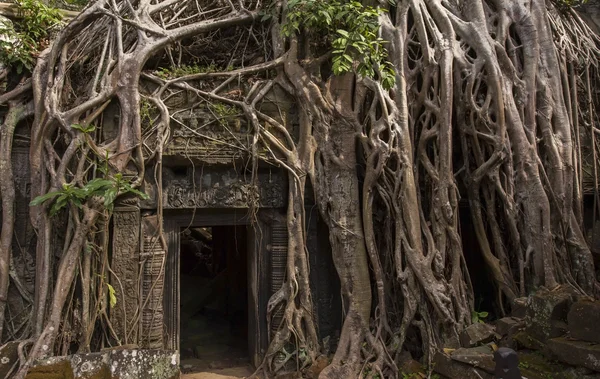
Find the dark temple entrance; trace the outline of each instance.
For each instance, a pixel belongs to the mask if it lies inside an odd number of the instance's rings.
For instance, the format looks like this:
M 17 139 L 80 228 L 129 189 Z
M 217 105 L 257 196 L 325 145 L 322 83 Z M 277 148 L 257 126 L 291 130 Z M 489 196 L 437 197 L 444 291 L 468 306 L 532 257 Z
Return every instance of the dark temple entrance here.
M 225 225 L 223 226 L 191 227 L 182 229 L 180 239 L 180 348 L 182 367 L 196 370 L 245 366 L 250 363 L 248 349 L 248 243 L 246 226 Z
M 271 214 L 278 213 L 270 210 L 260 210 L 256 218 L 250 220 L 247 209 L 214 209 L 207 209 L 166 211 L 164 215 L 164 229 L 168 247 L 166 263 L 163 295 L 165 342 L 166 348 L 179 351 L 183 370 L 191 371 L 260 365 L 268 343 L 266 319 L 266 311 L 269 294 L 269 259 L 271 240 Z

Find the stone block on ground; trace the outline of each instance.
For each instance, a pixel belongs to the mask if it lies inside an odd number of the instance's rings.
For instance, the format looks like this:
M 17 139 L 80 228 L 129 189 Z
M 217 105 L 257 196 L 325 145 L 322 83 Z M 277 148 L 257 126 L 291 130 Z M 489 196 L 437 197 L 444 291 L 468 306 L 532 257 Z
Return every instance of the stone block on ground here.
M 591 342 L 600 343 L 600 301 L 577 301 L 571 308 L 568 314 L 568 329 L 572 338 Z
M 25 379 L 74 379 L 74 376 L 70 361 L 64 358 L 62 360 L 58 359 L 53 359 L 50 363 L 36 366 L 29 369 Z
M 545 346 L 544 343 L 538 340 L 525 331 L 518 331 L 512 338 L 518 347 L 533 350 L 543 350 Z
M 557 357 L 559 361 L 566 363 L 573 366 L 579 366 L 600 372 L 600 345 L 595 344 L 583 341 L 571 340 L 562 337 L 547 340 L 547 345 L 550 351 Z
M 544 342 L 549 339 L 561 336 L 566 332 L 567 315 L 572 305 L 577 299 L 579 295 L 569 286 L 560 286 L 553 290 L 541 289 L 531 296 L 528 303 L 526 320 L 528 333 L 537 340 Z
M 472 347 L 480 344 L 484 344 L 490 342 L 494 339 L 495 334 L 495 330 L 493 326 L 483 323 L 476 323 L 464 329 L 460 336 L 460 342 L 463 347 Z
M 451 353 L 450 357 L 455 360 L 483 370 L 490 373 L 494 373 L 495 366 L 494 357 L 494 351 L 490 345 L 485 345 L 471 348 L 461 348 L 456 350 Z
M 518 318 L 512 317 L 505 317 L 500 319 L 496 323 L 496 331 L 499 335 L 504 336 L 512 335 L 519 331 L 520 328 L 524 327 L 525 324 L 523 320 Z
M 518 298 L 514 299 L 512 304 L 511 311 L 511 317 L 520 318 L 522 319 L 526 317 L 528 304 L 528 298 L 526 297 L 520 297 L 522 298 Z
M 18 360 L 18 348 L 19 342 L 15 341 L 13 342 L 9 342 L 4 345 L 0 348 L 0 378 L 5 378 Z
M 439 352 L 435 354 L 433 361 L 434 367 L 433 365 L 434 371 L 450 379 L 493 379 L 494 376 L 485 371 L 453 359 L 448 355 L 442 352 Z
M 53 357 L 38 361 L 28 372 L 26 379 L 86 379 L 90 378 L 99 379 L 144 379 L 148 378 L 159 379 L 173 379 L 179 377 L 179 364 L 176 352 L 163 350 L 110 350 L 101 352 L 85 354 L 76 354 L 65 357 Z

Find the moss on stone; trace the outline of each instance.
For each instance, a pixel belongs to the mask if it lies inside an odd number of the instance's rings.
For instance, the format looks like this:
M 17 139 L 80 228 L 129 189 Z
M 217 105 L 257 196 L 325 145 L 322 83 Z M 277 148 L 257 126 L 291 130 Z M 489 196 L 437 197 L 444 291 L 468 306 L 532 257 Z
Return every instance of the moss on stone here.
M 67 360 L 63 360 L 52 364 L 34 367 L 30 368 L 27 375 L 26 375 L 25 379 L 74 379 L 73 371 L 70 362 Z

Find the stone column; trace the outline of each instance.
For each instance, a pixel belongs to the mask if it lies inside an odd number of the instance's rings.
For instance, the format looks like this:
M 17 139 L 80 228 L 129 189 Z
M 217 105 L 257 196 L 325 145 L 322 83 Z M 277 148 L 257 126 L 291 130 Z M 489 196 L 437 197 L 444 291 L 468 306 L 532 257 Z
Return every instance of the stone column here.
M 144 217 L 142 224 L 143 234 L 143 251 L 140 256 L 141 278 L 141 290 L 142 296 L 140 300 L 141 317 L 140 324 L 140 343 L 143 348 L 152 348 L 161 349 L 165 348 L 164 337 L 164 326 L 163 295 L 166 261 L 165 247 L 158 235 L 158 219 L 156 215 Z
M 139 279 L 140 229 L 140 211 L 136 199 L 126 199 L 118 203 L 114 210 L 113 217 L 113 232 L 111 268 L 114 273 L 110 278 L 110 282 L 115 291 L 117 302 L 110 312 L 110 317 L 115 332 L 120 340 L 121 344 L 138 344 L 138 322 L 139 318 L 136 314 L 139 301 Z

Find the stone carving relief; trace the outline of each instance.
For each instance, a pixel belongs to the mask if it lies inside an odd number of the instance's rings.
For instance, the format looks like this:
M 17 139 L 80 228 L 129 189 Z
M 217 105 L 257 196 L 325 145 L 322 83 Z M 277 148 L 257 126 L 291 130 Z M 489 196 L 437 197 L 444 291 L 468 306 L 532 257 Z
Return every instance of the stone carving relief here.
M 190 168 L 185 176 L 174 176 L 167 167 L 163 176 L 163 206 L 167 209 L 194 208 L 247 208 L 251 206 L 256 206 L 266 208 L 284 208 L 287 197 L 287 187 L 283 176 L 278 171 L 274 174 L 270 172 L 260 172 L 255 185 L 241 175 L 237 175 L 234 169 L 224 168 L 211 169 L 207 167 L 202 170 L 202 176 L 197 169 L 195 176 Z
M 111 310 L 111 318 L 115 331 L 124 343 L 137 341 L 138 325 L 134 322 L 136 309 L 139 299 L 138 279 L 140 234 L 140 212 L 137 206 L 121 204 L 115 208 L 113 216 L 113 244 L 112 269 L 118 279 L 113 277 L 113 285 L 117 299 L 117 306 Z
M 140 256 L 141 276 L 141 298 L 140 305 L 141 311 L 140 332 L 139 345 L 145 348 L 156 348 L 160 349 L 164 348 L 163 317 L 164 319 L 163 304 L 163 296 L 166 252 L 160 238 L 158 238 L 158 218 L 155 216 L 147 216 L 142 219 L 143 241 L 143 251 Z
M 179 155 L 184 157 L 195 158 L 210 164 L 226 164 L 240 158 L 247 157 L 252 138 L 251 134 L 248 130 L 245 119 L 241 117 L 234 117 L 222 118 L 217 121 L 212 113 L 199 109 L 192 112 L 186 112 L 175 116 L 175 121 L 171 124 L 172 136 L 166 147 L 164 155 L 169 156 Z

